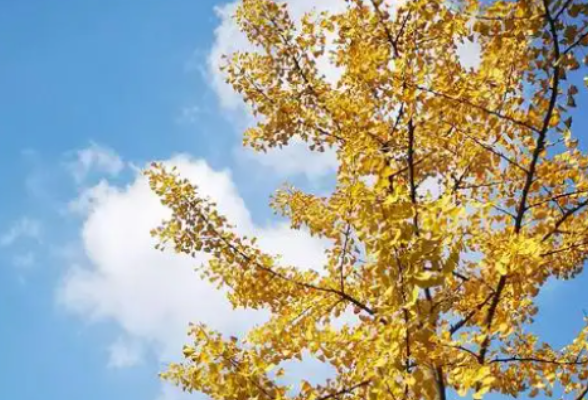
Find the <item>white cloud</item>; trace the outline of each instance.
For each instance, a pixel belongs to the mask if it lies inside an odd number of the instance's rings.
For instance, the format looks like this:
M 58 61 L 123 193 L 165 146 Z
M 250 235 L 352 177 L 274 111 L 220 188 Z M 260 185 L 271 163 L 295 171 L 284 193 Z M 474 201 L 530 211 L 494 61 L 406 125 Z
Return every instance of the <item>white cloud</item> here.
M 120 338 L 111 345 L 108 350 L 109 352 L 109 367 L 114 368 L 125 368 L 135 366 L 141 362 L 143 350 L 141 344 L 135 341 L 133 341 L 126 339 Z
M 460 60 L 462 67 L 468 69 L 476 69 L 480 66 L 481 62 L 482 52 L 481 46 L 478 39 L 478 35 L 473 31 L 473 29 L 475 22 L 475 18 L 472 18 L 468 23 L 468 27 L 470 31 L 470 34 L 473 38 L 473 42 L 466 38 L 463 42 L 457 42 L 457 54 Z
M 295 266 L 301 269 L 314 270 L 321 270 L 325 264 L 326 258 L 324 252 L 327 246 L 327 242 L 311 236 L 306 231 L 298 230 L 292 230 L 289 223 L 280 223 L 280 224 L 257 228 L 253 230 L 258 236 L 258 242 L 261 247 L 273 254 L 279 254 L 283 263 L 287 265 Z
M 477 39 L 473 41 L 467 40 L 463 42 L 457 43 L 457 53 L 459 57 L 460 62 L 463 68 L 470 69 L 477 69 L 481 62 L 481 47 Z
M 125 165 L 116 152 L 111 149 L 104 147 L 92 142 L 89 147 L 76 152 L 75 160 L 68 164 L 69 170 L 77 183 L 83 182 L 91 172 L 97 172 L 102 174 L 106 174 L 113 177 L 118 175 L 123 170 Z
M 220 291 L 198 277 L 193 268 L 206 259 L 200 256 L 195 260 L 167 252 L 162 253 L 152 249 L 155 242 L 148 232 L 169 214 L 150 189 L 144 177 L 139 175 L 126 187 L 113 186 L 105 181 L 81 194 L 80 202 L 84 218 L 81 241 L 87 257 L 87 264 L 72 264 L 58 291 L 59 302 L 70 311 L 91 321 L 113 321 L 120 326 L 123 335 L 129 343 L 154 353 L 160 361 L 177 360 L 189 321 L 200 321 L 229 334 L 238 334 L 248 327 L 265 319 L 265 313 L 233 309 Z M 218 203 L 218 207 L 238 228 L 240 232 L 260 236 L 260 245 L 269 252 L 282 253 L 284 262 L 306 268 L 317 267 L 324 258 L 325 243 L 302 232 L 290 230 L 284 223 L 260 227 L 254 223 L 246 206 L 239 195 L 228 171 L 214 171 L 203 161 L 179 155 L 167 163 L 178 166 L 181 174 L 199 185 L 201 193 L 209 196 Z M 115 343 L 111 348 L 111 364 L 121 366 L 138 362 L 140 352 L 130 351 L 127 345 Z
M 438 177 L 429 177 L 420 183 L 417 189 L 417 194 L 420 196 L 429 196 L 434 199 L 437 199 L 444 192 L 444 188 Z
M 324 385 L 327 379 L 332 379 L 336 377 L 336 369 L 331 365 L 320 361 L 308 352 L 308 351 L 304 351 L 302 356 L 302 360 L 295 359 L 280 363 L 280 367 L 284 369 L 285 375 L 275 380 L 279 383 L 293 387 L 289 394 L 294 396 L 300 393 L 300 384 L 303 379 L 314 385 Z
M 22 217 L 17 221 L 5 232 L 0 237 L 0 247 L 6 247 L 12 245 L 19 240 L 24 239 L 31 239 L 39 242 L 41 238 L 41 223 L 37 220 L 26 217 Z
M 326 149 L 323 153 L 310 150 L 307 144 L 299 140 L 293 139 L 289 145 L 280 149 L 271 149 L 266 153 L 258 153 L 248 148 L 239 148 L 237 155 L 245 158 L 254 160 L 262 166 L 272 170 L 274 174 L 284 177 L 299 174 L 304 175 L 309 180 L 315 180 L 332 174 L 337 168 L 338 162 L 335 150 L 331 149 Z
M 89 212 L 98 200 L 102 199 L 116 192 L 116 187 L 111 186 L 107 180 L 102 179 L 98 184 L 82 191 L 78 197 L 70 201 L 67 208 L 71 212 L 83 215 Z

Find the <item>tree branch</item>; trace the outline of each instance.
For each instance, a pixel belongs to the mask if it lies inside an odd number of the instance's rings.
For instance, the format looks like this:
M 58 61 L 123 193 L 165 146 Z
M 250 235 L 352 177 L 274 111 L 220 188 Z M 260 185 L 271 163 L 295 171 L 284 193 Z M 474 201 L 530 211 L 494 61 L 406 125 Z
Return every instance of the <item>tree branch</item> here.
M 556 62 L 553 67 L 551 94 L 549 101 L 549 105 L 544 119 L 542 128 L 538 133 L 538 137 L 525 183 L 523 188 L 515 222 L 515 233 L 519 234 L 523 225 L 524 217 L 527 207 L 527 202 L 531 187 L 534 180 L 536 171 L 540 156 L 545 149 L 545 145 L 546 137 L 557 102 L 559 88 L 560 74 L 560 65 Z M 553 42 L 553 55 L 555 61 L 559 60 L 560 56 L 559 39 L 555 20 L 551 17 L 548 0 L 543 0 L 543 5 L 545 10 L 545 14 Z M 495 295 L 490 306 L 486 320 L 486 329 L 490 330 L 503 291 L 507 282 L 507 275 L 502 275 L 499 280 Z M 492 337 L 488 334 L 481 346 L 479 357 L 480 364 L 484 364 L 485 359 Z
M 499 358 L 489 361 L 489 363 L 500 363 L 521 362 L 525 362 L 538 363 L 558 365 L 562 366 L 565 365 L 583 365 L 588 364 L 588 360 L 576 361 L 562 361 L 545 359 L 530 357 L 522 357 L 514 356 L 509 358 Z
M 575 398 L 574 400 L 583 400 L 588 393 L 588 384 Z
M 588 206 L 588 199 L 580 203 L 571 209 L 567 210 L 564 214 L 556 223 L 553 230 L 544 236 L 542 240 L 545 241 L 547 240 L 557 232 L 559 227 L 565 223 L 565 221 L 583 208 L 587 206 Z
M 327 400 L 351 393 L 359 388 L 360 388 L 367 385 L 371 382 L 370 380 L 366 380 L 353 386 L 352 387 L 343 389 L 337 392 L 326 395 L 315 400 Z

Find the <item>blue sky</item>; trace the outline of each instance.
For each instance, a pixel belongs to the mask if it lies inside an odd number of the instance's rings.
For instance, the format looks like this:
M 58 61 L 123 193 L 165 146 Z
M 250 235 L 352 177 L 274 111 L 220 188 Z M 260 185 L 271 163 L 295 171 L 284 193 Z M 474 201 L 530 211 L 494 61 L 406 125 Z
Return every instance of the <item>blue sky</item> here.
M 25 1 L 0 0 L 0 179 L 2 190 L 0 223 L 0 399 L 42 400 L 170 400 L 178 397 L 160 384 L 155 374 L 180 352 L 184 326 L 191 319 L 200 317 L 229 330 L 237 330 L 263 316 L 245 314 L 229 319 L 218 315 L 227 306 L 203 284 L 184 282 L 192 277 L 187 262 L 153 256 L 146 240 L 137 229 L 157 223 L 160 214 L 135 171 L 151 160 L 171 160 L 182 167 L 212 193 L 221 197 L 220 206 L 250 232 L 269 235 L 266 244 L 272 250 L 290 246 L 285 257 L 300 265 L 321 253 L 321 244 L 303 235 L 289 234 L 282 223 L 273 219 L 266 206 L 269 194 L 285 179 L 319 191 L 329 187 L 330 159 L 311 157 L 296 147 L 284 156 L 259 159 L 239 149 L 239 132 L 247 119 L 210 68 L 212 54 L 239 47 L 243 42 L 232 36 L 225 3 L 211 0 L 98 0 Z M 582 309 L 588 309 L 588 300 L 583 292 L 588 280 L 583 276 L 573 282 L 554 283 L 541 298 L 542 312 L 537 325 L 543 334 L 562 344 L 582 326 Z M 588 120 L 581 112 L 588 104 L 588 97 L 582 91 L 575 120 L 576 126 L 585 126 Z M 314 1 L 292 0 L 295 8 L 303 9 Z M 586 149 L 588 133 L 579 134 Z M 304 165 L 292 162 L 304 155 Z

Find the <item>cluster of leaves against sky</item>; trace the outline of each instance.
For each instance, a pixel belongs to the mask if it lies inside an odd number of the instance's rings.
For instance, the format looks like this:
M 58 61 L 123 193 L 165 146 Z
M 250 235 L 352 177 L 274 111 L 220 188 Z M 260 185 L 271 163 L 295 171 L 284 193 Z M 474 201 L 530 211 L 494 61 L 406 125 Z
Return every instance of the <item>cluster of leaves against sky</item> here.
M 189 391 L 200 391 L 217 400 L 344 399 L 446 399 L 451 392 L 480 398 L 490 392 L 582 399 L 588 391 L 588 326 L 562 348 L 555 349 L 532 332 L 537 296 L 550 278 L 569 279 L 580 273 L 588 252 L 588 156 L 577 149 L 569 114 L 579 90 L 567 79 L 587 61 L 581 57 L 588 42 L 588 2 L 576 0 L 479 1 L 475 0 L 411 0 L 394 5 L 382 0 L 348 0 L 346 9 L 338 14 L 309 14 L 293 22 L 284 4 L 268 0 L 243 0 L 236 14 L 238 24 L 257 50 L 227 56 L 225 71 L 229 81 L 251 107 L 259 122 L 245 133 L 245 144 L 260 151 L 286 145 L 294 138 L 304 140 L 313 151 L 336 150 L 339 163 L 336 188 L 330 196 L 320 197 L 288 186 L 278 191 L 271 202 L 276 211 L 289 218 L 294 229 L 307 228 L 313 235 L 331 240 L 327 263 L 321 271 L 281 265 L 279 258 L 264 253 L 252 238 L 239 237 L 232 226 L 192 184 L 157 164 L 147 172 L 153 188 L 174 216 L 153 233 L 180 253 L 209 252 L 211 261 L 200 270 L 205 277 L 227 291 L 233 306 L 269 310 L 272 318 L 241 337 L 226 338 L 203 325 L 191 325 L 193 344 L 184 348 L 185 362 L 173 365 L 162 375 Z M 296 393 L 280 382 L 283 361 L 302 358 L 305 353 L 333 366 L 337 377 L 317 386 L 302 380 Z M 460 61 L 457 44 L 476 39 L 482 50 L 478 67 L 466 69 Z M 317 64 L 326 57 L 341 74 L 336 80 L 326 78 Z M 347 317 L 351 309 L 356 320 L 338 327 L 333 320 Z M 432 192 L 420 190 L 423 183 L 434 181 L 438 189 Z

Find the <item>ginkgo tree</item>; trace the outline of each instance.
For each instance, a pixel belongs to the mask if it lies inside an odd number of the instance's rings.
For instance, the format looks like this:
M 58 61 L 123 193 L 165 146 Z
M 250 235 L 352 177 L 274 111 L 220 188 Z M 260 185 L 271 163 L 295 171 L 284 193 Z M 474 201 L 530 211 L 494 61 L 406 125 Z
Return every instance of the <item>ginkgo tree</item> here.
M 348 0 L 338 13 L 310 13 L 295 21 L 289 14 L 287 4 L 269 0 L 242 0 L 234 17 L 252 44 L 252 51 L 227 55 L 224 69 L 228 81 L 255 113 L 257 124 L 245 132 L 244 144 L 262 152 L 301 139 L 312 150 L 337 152 L 336 186 L 329 196 L 318 196 L 289 186 L 277 191 L 271 202 L 275 211 L 290 219 L 292 229 L 307 229 L 312 235 L 330 241 L 326 262 L 320 270 L 295 268 L 257 246 L 255 238 L 239 237 L 234 227 L 196 187 L 159 163 L 147 171 L 152 187 L 173 215 L 153 232 L 166 245 L 186 254 L 209 253 L 209 261 L 201 270 L 204 277 L 220 286 L 235 307 L 267 310 L 272 317 L 240 337 L 226 337 L 198 323 L 190 326 L 191 344 L 183 349 L 184 363 L 170 365 L 163 376 L 188 391 L 198 391 L 218 400 L 443 399 L 456 395 L 480 398 L 488 393 L 581 399 L 588 393 L 588 326 L 562 348 L 554 348 L 535 332 L 536 299 L 549 280 L 576 278 L 588 254 L 588 155 L 578 150 L 570 114 L 580 89 L 572 84 L 574 71 L 581 72 L 588 39 L 588 2 L 577 0 L 396 0 Z M 301 381 L 296 392 L 280 379 L 285 361 L 301 359 L 305 353 L 333 367 L 336 377 L 320 385 Z M 476 41 L 480 49 L 480 61 L 467 67 L 459 47 Z M 325 75 L 325 60 L 338 76 Z

